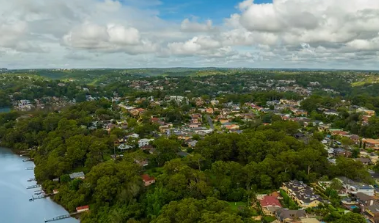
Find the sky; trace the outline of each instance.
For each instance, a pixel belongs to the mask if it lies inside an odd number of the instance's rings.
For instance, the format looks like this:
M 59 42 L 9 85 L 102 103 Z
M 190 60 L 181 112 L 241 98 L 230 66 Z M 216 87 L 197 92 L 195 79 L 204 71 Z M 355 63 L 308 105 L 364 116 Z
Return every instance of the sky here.
M 22 68 L 120 68 L 169 67 L 237 67 L 260 68 L 321 68 L 370 70 L 379 68 L 379 0 L 190 0 L 58 0 L 0 0 L 0 67 L 13 69 Z

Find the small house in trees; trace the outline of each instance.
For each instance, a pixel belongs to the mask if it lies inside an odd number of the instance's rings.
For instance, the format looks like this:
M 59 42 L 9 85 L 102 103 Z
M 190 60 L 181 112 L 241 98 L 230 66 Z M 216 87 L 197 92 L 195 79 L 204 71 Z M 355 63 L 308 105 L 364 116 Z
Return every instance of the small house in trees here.
M 143 176 L 142 174 L 142 178 L 145 186 L 149 186 L 155 183 L 155 179 L 154 177 L 150 177 L 148 174 L 144 174 Z
M 82 172 L 75 172 L 77 173 L 73 173 L 69 175 L 71 180 L 78 179 L 85 179 L 85 174 Z
M 76 208 L 77 213 L 81 213 L 84 212 L 89 211 L 89 206 L 87 205 L 85 206 L 81 206 Z

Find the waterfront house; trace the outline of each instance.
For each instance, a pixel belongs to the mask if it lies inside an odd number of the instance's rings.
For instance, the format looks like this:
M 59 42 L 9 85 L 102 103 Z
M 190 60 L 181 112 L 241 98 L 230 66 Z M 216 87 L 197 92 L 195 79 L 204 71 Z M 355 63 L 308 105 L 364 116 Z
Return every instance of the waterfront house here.
M 77 213 L 81 213 L 84 212 L 89 211 L 89 206 L 87 205 L 85 206 L 81 206 L 76 208 Z

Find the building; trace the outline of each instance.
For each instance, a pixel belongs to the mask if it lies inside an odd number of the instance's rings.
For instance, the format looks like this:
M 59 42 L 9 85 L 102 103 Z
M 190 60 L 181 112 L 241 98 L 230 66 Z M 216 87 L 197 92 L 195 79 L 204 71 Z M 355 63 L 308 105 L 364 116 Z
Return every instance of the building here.
M 151 185 L 155 183 L 155 179 L 154 177 L 150 177 L 148 174 L 144 174 L 143 176 L 142 174 L 142 177 L 144 184 L 146 187 Z
M 366 208 L 364 213 L 366 217 L 367 218 L 368 218 L 370 222 L 374 223 L 378 223 L 379 221 L 379 204 L 375 204 Z
M 283 208 L 282 207 L 277 197 L 273 196 L 264 196 L 263 198 L 259 200 L 259 202 L 262 208 L 263 212 L 267 215 L 275 215 L 275 211 L 281 208 Z
M 89 211 L 89 206 L 87 205 L 85 206 L 81 206 L 76 208 L 77 213 L 81 213 L 84 212 Z
M 148 160 L 142 159 L 134 159 L 134 162 L 141 167 L 145 167 L 148 166 L 149 163 Z
M 283 223 L 298 222 L 307 217 L 305 210 L 291 210 L 283 208 L 277 210 L 275 215 L 278 220 Z
M 69 175 L 71 179 L 71 180 L 78 179 L 85 179 L 85 174 L 82 172 L 77 172 L 75 173 L 69 174 Z
M 317 207 L 321 202 L 322 201 L 319 195 L 317 195 L 313 192 L 313 188 L 312 188 L 305 184 L 301 181 L 294 180 L 286 183 L 283 183 L 282 189 L 302 208 Z
M 374 196 L 375 194 L 375 190 L 373 186 L 369 185 L 365 185 L 354 181 L 345 177 L 339 177 L 335 179 L 339 180 L 343 185 L 343 186 L 347 192 L 347 193 L 355 195 L 358 193 L 363 193 L 369 196 Z
M 361 206 L 362 207 L 372 206 L 374 203 L 375 199 L 376 198 L 360 192 L 356 194 L 357 201 Z
M 365 148 L 369 148 L 379 150 L 379 140 L 377 139 L 362 139 L 362 143 L 367 147 Z
M 140 139 L 138 142 L 139 147 L 141 148 L 141 147 L 149 145 L 151 141 L 155 141 L 152 139 Z

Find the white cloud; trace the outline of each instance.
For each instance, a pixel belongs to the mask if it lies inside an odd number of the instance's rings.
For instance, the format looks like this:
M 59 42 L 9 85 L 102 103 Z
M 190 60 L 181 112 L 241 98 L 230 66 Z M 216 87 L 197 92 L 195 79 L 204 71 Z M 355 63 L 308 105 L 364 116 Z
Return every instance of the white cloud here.
M 367 67 L 378 67 L 379 35 L 379 0 L 275 0 L 271 3 L 258 4 L 253 0 L 242 1 L 234 7 L 240 12 L 230 15 L 224 15 L 224 24 L 219 24 L 220 18 L 211 19 L 192 17 L 179 22 L 175 20 L 164 20 L 157 6 L 165 4 L 158 0 L 29 0 L 0 0 L 0 67 L 24 67 L 42 65 L 51 66 L 108 66 L 113 67 L 132 66 L 174 66 L 223 65 L 233 66 L 250 65 L 259 61 L 255 66 L 299 66 L 303 67 L 355 65 L 354 61 L 359 61 Z M 213 13 L 208 16 L 213 18 Z
M 214 31 L 215 29 L 212 25 L 212 21 L 210 20 L 208 20 L 203 24 L 196 21 L 191 21 L 188 19 L 184 19 L 181 24 L 181 30 L 185 32 L 205 32 Z

